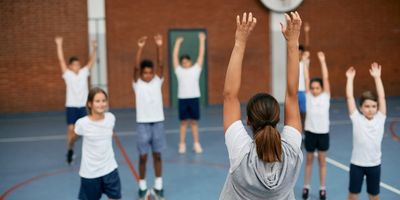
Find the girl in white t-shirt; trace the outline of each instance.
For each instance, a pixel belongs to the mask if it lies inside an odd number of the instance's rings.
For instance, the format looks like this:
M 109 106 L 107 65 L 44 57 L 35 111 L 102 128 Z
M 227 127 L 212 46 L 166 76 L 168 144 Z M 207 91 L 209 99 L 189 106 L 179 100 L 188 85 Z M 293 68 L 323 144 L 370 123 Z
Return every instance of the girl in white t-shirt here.
M 105 91 L 99 88 L 92 88 L 89 92 L 87 102 L 88 116 L 79 119 L 76 123 L 75 130 L 76 134 L 83 137 L 81 166 L 80 167 L 79 174 L 81 178 L 81 184 L 79 194 L 79 200 L 93 200 L 100 199 L 103 193 L 107 195 L 109 199 L 121 199 L 121 185 L 117 167 L 117 163 L 115 159 L 112 144 L 113 131 L 115 123 L 115 117 L 112 113 L 107 112 L 108 104 L 108 97 Z
M 369 91 L 364 92 L 360 99 L 360 113 L 357 109 L 353 93 L 353 84 L 356 71 L 352 66 L 346 72 L 347 81 L 346 88 L 346 95 L 348 108 L 353 127 L 353 147 L 351 159 L 350 172 L 349 194 L 348 197 L 349 200 L 357 200 L 361 189 L 365 175 L 366 177 L 367 190 L 370 200 L 379 199 L 381 160 L 381 144 L 384 132 L 384 125 L 386 117 L 386 104 L 384 88 L 381 78 L 381 67 L 377 62 L 372 63 L 369 71 L 375 82 L 377 97 L 371 92 Z
M 330 84 L 328 76 L 328 71 L 324 53 L 322 52 L 318 52 L 318 56 L 321 66 L 322 78 L 314 78 L 310 79 L 309 70 L 309 52 L 305 52 L 302 59 L 305 64 L 304 75 L 305 75 L 306 95 L 306 106 L 307 112 L 305 122 L 305 149 L 307 150 L 304 180 L 304 186 L 302 194 L 303 199 L 309 199 L 310 181 L 314 157 L 314 153 L 317 149 L 318 153 L 319 169 L 320 181 L 319 196 L 320 200 L 326 200 L 326 152 L 329 148 L 329 118 L 330 96 Z
M 301 20 L 297 12 L 292 12 L 290 16 L 285 14 L 287 25 L 282 27 L 282 32 L 287 42 L 288 53 L 287 58 L 287 84 L 285 100 L 285 115 L 283 132 L 279 133 L 276 126 L 280 120 L 280 106 L 274 97 L 266 93 L 258 93 L 250 99 L 247 106 L 247 125 L 251 128 L 251 132 L 247 132 L 241 120 L 240 102 L 238 97 L 241 83 L 242 62 L 248 37 L 256 24 L 256 18 L 249 14 L 244 13 L 242 19 L 237 15 L 237 25 L 234 44 L 225 79 L 223 108 L 225 137 L 230 163 L 230 169 L 223 189 L 220 196 L 221 200 L 243 199 L 262 200 L 266 199 L 275 200 L 295 199 L 293 190 L 302 164 L 301 137 L 301 122 L 297 95 L 299 74 L 299 63 L 298 42 L 301 25 Z

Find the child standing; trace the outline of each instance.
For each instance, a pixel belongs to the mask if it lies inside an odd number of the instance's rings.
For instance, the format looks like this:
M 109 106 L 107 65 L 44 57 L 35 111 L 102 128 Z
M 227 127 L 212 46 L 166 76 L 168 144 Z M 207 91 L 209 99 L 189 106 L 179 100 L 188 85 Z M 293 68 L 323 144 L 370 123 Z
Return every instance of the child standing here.
M 356 71 L 352 66 L 346 72 L 347 81 L 346 90 L 347 103 L 350 117 L 353 127 L 353 147 L 351 159 L 350 172 L 349 191 L 348 200 L 357 200 L 362 187 L 364 176 L 366 176 L 367 191 L 369 195 L 369 200 L 375 200 L 379 199 L 381 166 L 381 144 L 384 132 L 384 125 L 386 118 L 386 104 L 384 88 L 381 78 L 381 66 L 377 62 L 372 63 L 369 71 L 375 82 L 377 97 L 369 91 L 363 93 L 360 99 L 360 113 L 357 109 L 353 93 L 353 84 Z
M 330 85 L 328 75 L 328 68 L 325 60 L 325 56 L 323 52 L 318 52 L 318 57 L 320 62 L 322 74 L 322 78 L 312 78 L 310 81 L 309 68 L 309 63 L 308 52 L 304 53 L 303 61 L 305 64 L 305 73 L 304 71 L 306 90 L 306 107 L 307 113 L 305 121 L 305 148 L 307 152 L 304 179 L 304 187 L 302 195 L 303 199 L 309 199 L 310 179 L 312 171 L 312 166 L 314 158 L 314 153 L 316 149 L 318 152 L 319 169 L 320 181 L 320 185 L 319 194 L 320 200 L 326 200 L 326 188 L 325 184 L 326 180 L 326 153 L 329 148 L 329 118 L 330 96 Z
M 174 70 L 177 77 L 178 83 L 179 114 L 180 124 L 180 139 L 179 148 L 178 152 L 182 154 L 186 152 L 186 131 L 188 123 L 190 123 L 192 127 L 193 142 L 193 150 L 197 153 L 202 153 L 202 148 L 199 141 L 198 125 L 198 121 L 200 118 L 200 105 L 199 101 L 200 95 L 200 89 L 199 82 L 204 60 L 205 44 L 206 37 L 205 33 L 200 32 L 199 35 L 199 46 L 198 55 L 196 63 L 192 66 L 192 61 L 189 55 L 185 54 L 178 58 L 180 47 L 184 39 L 183 37 L 178 37 L 175 42 L 173 53 L 173 60 Z
M 65 107 L 66 105 L 67 131 L 67 144 L 68 148 L 66 161 L 70 165 L 74 158 L 74 154 L 73 149 L 75 141 L 74 125 L 77 120 L 82 117 L 86 116 L 86 110 L 85 106 L 88 94 L 88 81 L 89 71 L 92 67 L 95 61 L 96 57 L 96 50 L 97 46 L 96 41 L 92 42 L 92 52 L 88 62 L 84 67 L 82 67 L 78 58 L 74 56 L 69 59 L 68 64 L 65 62 L 63 50 L 63 37 L 56 37 L 55 42 L 57 46 L 57 53 L 59 62 L 62 72 L 62 76 L 65 82 L 66 86 L 66 100 Z
M 159 76 L 155 74 L 156 70 L 151 60 L 141 60 L 142 51 L 146 43 L 147 37 L 145 36 L 138 40 L 138 50 L 136 56 L 136 63 L 133 74 L 133 87 L 136 99 L 136 110 L 137 132 L 137 145 L 140 156 L 139 163 L 139 172 L 140 176 L 139 185 L 139 199 L 147 199 L 151 192 L 157 200 L 160 200 L 164 199 L 164 192 L 162 182 L 162 166 L 161 153 L 165 146 L 164 118 L 162 95 L 162 85 L 164 80 L 161 47 L 163 42 L 160 34 L 153 37 L 157 47 L 157 68 L 159 71 Z M 147 155 L 150 149 L 151 148 L 153 157 L 155 176 L 155 182 L 152 190 L 148 190 L 145 177 L 146 173 L 146 169 Z
M 82 159 L 79 174 L 81 177 L 81 184 L 79 194 L 79 200 L 100 200 L 103 193 L 107 195 L 109 199 L 121 199 L 121 185 L 116 162 L 112 145 L 112 139 L 115 122 L 115 117 L 112 113 L 107 112 L 108 104 L 108 97 L 105 91 L 99 88 L 92 88 L 89 93 L 87 100 L 88 115 L 80 119 L 76 122 L 75 131 L 76 134 L 83 137 L 82 150 Z

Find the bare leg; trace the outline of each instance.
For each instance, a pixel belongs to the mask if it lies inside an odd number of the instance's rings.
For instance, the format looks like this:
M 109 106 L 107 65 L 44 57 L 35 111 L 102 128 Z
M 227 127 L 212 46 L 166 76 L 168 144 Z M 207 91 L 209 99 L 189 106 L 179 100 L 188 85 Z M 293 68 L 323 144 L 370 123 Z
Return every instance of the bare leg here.
M 186 142 L 186 132 L 188 121 L 186 120 L 182 120 L 180 124 L 180 144 L 185 144 Z
M 379 200 L 379 198 L 380 200 L 379 195 L 370 195 L 369 193 L 369 200 Z
M 74 145 L 76 138 L 74 131 L 74 126 L 75 125 L 72 124 L 68 125 L 67 130 L 67 144 L 68 150 L 73 150 L 74 146 Z
M 162 175 L 162 168 L 161 153 L 159 153 L 153 152 L 153 162 L 155 174 L 156 177 L 161 177 Z
M 143 154 L 145 155 L 140 155 L 139 164 L 139 171 L 140 179 L 143 180 L 145 179 L 146 173 L 146 166 L 147 158 L 147 154 Z
M 197 120 L 190 120 L 191 125 L 192 129 L 193 142 L 195 143 L 199 143 L 199 136 L 198 125 Z
M 320 186 L 325 187 L 326 181 L 326 152 L 324 151 L 320 151 L 318 152 L 319 168 L 320 182 Z
M 359 194 L 353 193 L 349 193 L 348 198 L 348 200 L 358 200 L 358 198 Z
M 305 187 L 306 185 L 310 185 L 310 181 L 312 168 L 314 157 L 313 152 L 307 152 L 306 159 L 305 172 L 304 179 L 304 183 Z

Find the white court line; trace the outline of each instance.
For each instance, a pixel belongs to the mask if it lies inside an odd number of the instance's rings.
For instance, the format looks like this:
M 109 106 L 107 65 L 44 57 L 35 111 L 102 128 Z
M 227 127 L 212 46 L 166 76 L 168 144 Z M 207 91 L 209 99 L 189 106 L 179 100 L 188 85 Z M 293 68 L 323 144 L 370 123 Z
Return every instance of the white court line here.
M 347 172 L 351 171 L 350 170 L 348 166 L 341 163 L 328 157 L 327 156 L 326 161 L 334 166 L 339 168 Z M 383 182 L 380 182 L 380 186 L 396 194 L 400 195 L 400 190 Z

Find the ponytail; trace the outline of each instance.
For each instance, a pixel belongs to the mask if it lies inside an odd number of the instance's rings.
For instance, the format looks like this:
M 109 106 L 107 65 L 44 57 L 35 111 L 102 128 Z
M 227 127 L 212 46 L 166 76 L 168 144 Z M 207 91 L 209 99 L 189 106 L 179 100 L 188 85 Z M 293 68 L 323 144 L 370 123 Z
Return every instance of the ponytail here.
M 281 162 L 282 160 L 282 148 L 281 139 L 280 135 L 278 131 L 275 127 L 270 125 L 267 125 L 254 135 L 254 139 L 256 147 L 257 154 L 259 158 L 265 162 Z

